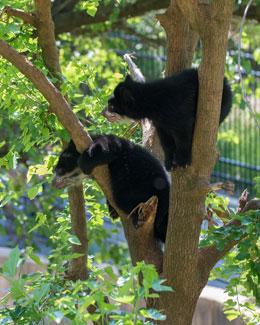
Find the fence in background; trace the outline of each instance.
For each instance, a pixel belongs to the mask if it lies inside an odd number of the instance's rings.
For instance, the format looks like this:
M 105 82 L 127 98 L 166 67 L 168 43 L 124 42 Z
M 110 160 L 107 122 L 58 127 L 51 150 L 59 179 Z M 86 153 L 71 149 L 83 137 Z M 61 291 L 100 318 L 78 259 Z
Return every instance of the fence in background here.
M 256 122 L 254 118 L 247 107 L 240 109 L 233 103 L 232 111 L 220 128 L 220 139 L 218 142 L 218 149 L 220 154 L 220 158 L 215 167 L 212 177 L 212 181 L 222 181 L 231 180 L 235 185 L 235 194 L 239 195 L 243 189 L 247 188 L 253 197 L 254 194 L 254 178 L 260 175 L 260 131 L 257 127 Z M 147 80 L 157 78 L 161 76 L 164 69 L 166 57 L 165 56 L 164 47 L 160 46 L 155 49 L 147 48 L 137 37 L 119 33 L 111 35 L 124 40 L 125 48 L 117 48 L 116 52 L 120 55 L 131 52 L 135 53 L 136 60 L 135 61 L 145 76 Z M 260 103 L 259 92 L 257 97 L 257 83 L 260 84 L 260 67 L 254 62 L 251 53 L 242 53 L 243 58 L 251 62 L 255 69 L 250 72 L 252 79 L 250 83 L 250 88 L 253 92 L 250 96 L 251 104 L 255 112 L 260 113 Z M 229 55 L 234 56 L 238 54 L 233 51 Z

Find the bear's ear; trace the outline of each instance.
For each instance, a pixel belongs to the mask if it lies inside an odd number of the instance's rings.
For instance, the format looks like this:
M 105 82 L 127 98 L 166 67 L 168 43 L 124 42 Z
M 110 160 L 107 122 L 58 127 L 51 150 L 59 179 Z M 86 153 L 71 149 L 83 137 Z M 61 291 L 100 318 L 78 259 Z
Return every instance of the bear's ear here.
M 135 100 L 134 101 L 134 97 L 129 89 L 125 87 L 122 87 L 120 90 L 120 96 L 123 104 L 127 106 L 129 106 L 133 105 Z
M 125 82 L 128 83 L 132 83 L 133 79 L 132 78 L 128 73 L 125 79 Z
M 76 145 L 74 143 L 72 139 L 71 139 L 66 149 L 64 150 L 67 152 L 74 153 L 72 154 L 78 153 L 77 148 L 76 150 Z

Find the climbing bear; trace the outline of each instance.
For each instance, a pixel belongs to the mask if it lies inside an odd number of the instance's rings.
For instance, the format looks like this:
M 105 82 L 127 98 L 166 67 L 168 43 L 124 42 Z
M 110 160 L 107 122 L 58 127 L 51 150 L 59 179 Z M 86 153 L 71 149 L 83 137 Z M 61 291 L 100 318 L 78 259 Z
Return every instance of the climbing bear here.
M 129 75 L 124 81 L 118 84 L 114 91 L 114 96 L 108 100 L 108 106 L 102 113 L 111 121 L 115 121 L 120 116 L 125 116 L 135 120 L 146 118 L 150 119 L 156 128 L 165 156 L 165 165 L 167 170 L 179 166 L 184 167 L 191 163 L 191 155 L 193 134 L 196 116 L 199 83 L 198 80 L 198 71 L 195 69 L 189 69 L 182 72 L 166 78 L 144 83 L 133 81 Z M 230 112 L 232 101 L 232 96 L 231 89 L 225 77 L 224 79 L 220 118 L 219 124 L 223 121 Z
M 158 200 L 158 204 L 154 227 L 154 237 L 165 243 L 168 218 L 169 196 L 169 182 L 167 174 L 160 162 L 151 154 L 145 149 L 127 140 L 111 135 L 99 135 L 97 136 L 92 136 L 93 142 L 87 150 L 80 154 L 76 150 L 75 144 L 71 141 L 67 149 L 62 152 L 55 168 L 56 176 L 53 183 L 56 187 L 61 188 L 73 185 L 82 180 L 86 175 L 90 174 L 95 167 L 100 165 L 107 164 L 110 175 L 112 192 L 113 198 L 117 206 L 128 215 L 140 202 L 145 202 L 153 196 L 157 196 Z M 116 213 L 110 205 L 109 207 L 112 217 L 117 217 Z

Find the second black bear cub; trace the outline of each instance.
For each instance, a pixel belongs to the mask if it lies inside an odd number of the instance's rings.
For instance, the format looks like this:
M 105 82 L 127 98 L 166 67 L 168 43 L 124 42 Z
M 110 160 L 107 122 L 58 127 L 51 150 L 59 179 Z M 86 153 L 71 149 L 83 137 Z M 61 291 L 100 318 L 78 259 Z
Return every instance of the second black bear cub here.
M 197 108 L 198 88 L 198 71 L 195 69 L 189 69 L 167 78 L 145 83 L 141 83 L 133 81 L 130 76 L 127 76 L 125 81 L 120 83 L 114 90 L 114 96 L 108 100 L 108 107 L 104 113 L 109 112 L 111 117 L 111 122 L 114 119 L 116 114 L 138 120 L 145 118 L 151 119 L 157 130 L 160 141 L 165 154 L 165 165 L 168 170 L 172 167 L 181 166 L 185 166 L 191 163 L 191 157 L 192 141 L 196 115 Z M 223 91 L 221 107 L 220 124 L 230 112 L 232 101 L 232 94 L 226 79 L 224 79 Z M 109 120 L 109 114 L 104 114 Z
M 165 243 L 168 219 L 169 195 L 169 184 L 168 177 L 161 163 L 145 149 L 127 140 L 111 135 L 101 135 L 99 136 L 92 136 L 93 142 L 89 148 L 80 155 L 72 141 L 67 148 L 61 154 L 55 170 L 56 176 L 53 183 L 56 187 L 61 188 L 75 184 L 84 177 L 82 171 L 86 174 L 90 174 L 95 167 L 100 165 L 107 164 L 110 174 L 113 198 L 118 207 L 123 211 L 128 214 L 141 202 L 145 202 L 154 195 L 158 197 L 158 204 L 154 227 L 154 236 Z M 114 212 L 109 205 L 110 210 L 115 218 Z

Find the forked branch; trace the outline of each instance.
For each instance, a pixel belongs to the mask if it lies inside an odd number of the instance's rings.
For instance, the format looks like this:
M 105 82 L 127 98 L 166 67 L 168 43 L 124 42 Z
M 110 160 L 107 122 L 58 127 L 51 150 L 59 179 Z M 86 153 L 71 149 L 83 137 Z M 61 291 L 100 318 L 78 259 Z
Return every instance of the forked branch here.
M 156 215 L 157 210 L 158 200 L 155 195 L 145 202 L 140 203 L 137 207 L 135 207 L 126 220 L 122 220 L 127 235 L 131 236 L 131 243 L 130 250 L 134 264 L 138 261 L 143 261 L 154 264 L 156 268 L 158 273 L 162 273 L 163 254 L 159 242 L 155 240 L 154 235 L 154 223 Z M 125 221 L 127 221 L 127 227 L 125 222 Z

